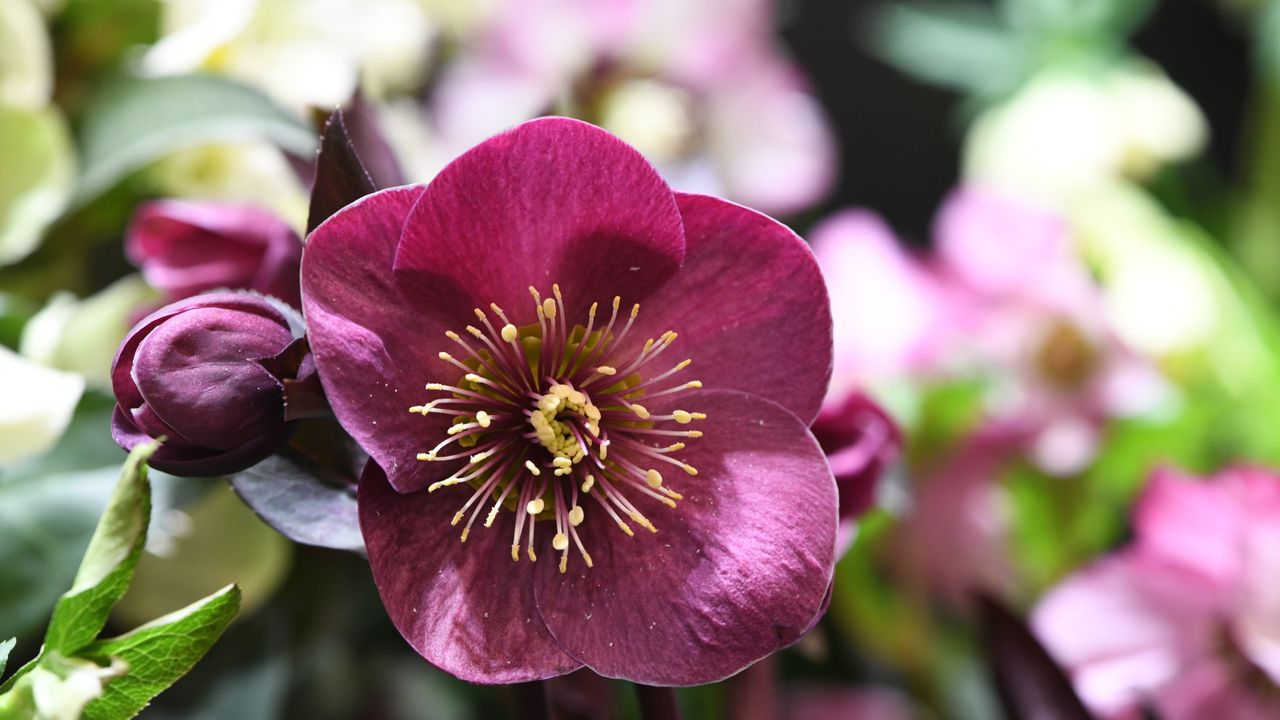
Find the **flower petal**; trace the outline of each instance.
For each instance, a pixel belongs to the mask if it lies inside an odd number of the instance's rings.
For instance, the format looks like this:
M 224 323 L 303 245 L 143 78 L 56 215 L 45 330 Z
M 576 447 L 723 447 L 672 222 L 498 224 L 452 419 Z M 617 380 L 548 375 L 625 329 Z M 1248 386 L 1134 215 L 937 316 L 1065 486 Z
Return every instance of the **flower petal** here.
M 465 544 L 459 541 L 459 529 L 449 524 L 454 514 L 465 501 L 467 493 L 455 492 L 399 494 L 392 489 L 379 466 L 369 462 L 357 486 L 360 522 L 374 578 L 386 610 L 399 631 L 419 654 L 436 666 L 464 680 L 481 683 L 509 683 L 548 678 L 575 670 L 581 665 L 563 652 L 544 626 L 534 605 L 533 582 L 534 564 L 526 561 L 514 563 L 508 557 L 513 513 L 502 512 L 494 528 L 476 527 Z
M 684 219 L 687 247 L 685 262 L 677 275 L 642 305 L 632 337 L 639 341 L 673 329 L 680 335 L 672 351 L 694 360 L 689 371 L 709 388 L 745 391 L 774 401 L 808 423 L 816 417 L 826 390 L 832 367 L 832 325 L 830 304 L 819 267 L 807 245 L 792 230 L 764 215 L 721 199 L 691 194 L 676 195 Z
M 392 485 L 403 493 L 421 489 L 443 470 L 440 463 L 415 462 L 414 458 L 429 438 L 443 436 L 446 422 L 409 413 L 408 408 L 422 400 L 425 383 L 456 378 L 457 371 L 436 357 L 448 342 L 442 335 L 449 327 L 438 322 L 427 290 L 413 275 L 392 273 L 392 262 L 405 217 L 424 189 L 420 186 L 407 186 L 374 193 L 338 212 L 311 233 L 303 259 L 304 312 L 308 323 L 308 335 L 326 395 L 340 423 L 387 473 Z
M 1032 627 L 1051 654 L 1071 672 L 1079 695 L 1093 710 L 1108 715 L 1134 706 L 1155 689 L 1174 679 L 1190 660 L 1211 653 L 1215 621 L 1212 597 L 1186 590 L 1201 582 L 1195 575 L 1167 562 L 1128 551 L 1101 561 L 1067 579 L 1043 598 L 1032 614 Z
M 1234 496 L 1226 482 L 1204 482 L 1167 467 L 1155 470 L 1137 505 L 1134 521 L 1139 546 L 1145 552 L 1200 573 L 1208 583 L 1201 588 L 1217 590 L 1232 587 L 1241 580 L 1243 559 L 1241 551 L 1249 507 Z
M 507 310 L 519 325 L 535 320 L 527 289 L 531 284 L 548 293 L 552 282 L 562 285 L 571 318 L 583 314 L 590 304 L 620 295 L 628 302 L 640 301 L 677 270 L 684 257 L 684 239 L 680 216 L 671 190 L 641 154 L 599 128 L 568 118 L 545 118 L 524 123 L 471 149 L 439 173 L 410 214 L 395 262 L 396 269 L 415 269 L 443 293 L 460 294 L 469 307 L 495 303 Z
M 591 569 L 574 556 L 567 574 L 559 574 L 554 560 L 541 565 L 536 586 L 538 608 L 547 626 L 566 651 L 602 675 L 658 685 L 690 685 L 722 679 L 799 638 L 821 611 L 833 570 L 837 503 L 834 480 L 818 445 L 799 418 L 766 399 L 733 391 L 702 391 L 682 396 L 679 404 L 707 413 L 704 437 L 691 441 L 680 458 L 699 468 L 697 477 L 672 476 L 670 484 L 686 498 L 672 511 L 634 492 L 629 495 L 659 528 L 658 533 L 625 537 L 602 512 L 589 513 L 579 530 L 595 565 Z

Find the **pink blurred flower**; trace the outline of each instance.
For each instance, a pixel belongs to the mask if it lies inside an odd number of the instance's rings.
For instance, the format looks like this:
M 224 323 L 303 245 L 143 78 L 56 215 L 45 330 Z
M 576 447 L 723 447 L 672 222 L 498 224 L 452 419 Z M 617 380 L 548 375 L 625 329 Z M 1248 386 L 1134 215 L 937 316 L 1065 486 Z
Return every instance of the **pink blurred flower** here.
M 821 222 L 809 236 L 830 292 L 834 325 L 835 364 L 830 397 L 838 398 L 868 383 L 894 376 L 908 375 L 931 370 L 949 344 L 951 335 L 958 328 L 952 317 L 957 308 L 946 301 L 943 288 L 934 274 L 900 245 L 889 227 L 877 216 L 864 210 L 844 210 Z
M 1028 431 L 1028 453 L 1041 469 L 1056 475 L 1078 472 L 1092 460 L 1102 424 L 1110 418 L 1128 416 L 1151 408 L 1162 395 L 1163 385 L 1156 368 L 1126 347 L 1105 323 L 1101 291 L 1075 253 L 1062 221 L 1055 215 L 976 187 L 956 190 L 940 209 L 935 229 L 939 271 L 957 294 L 967 296 L 970 331 L 961 337 L 993 382 L 989 414 L 1000 422 L 1022 425 Z
M 1033 613 L 1033 627 L 1054 656 L 1068 668 L 1084 701 L 1106 718 L 1138 718 L 1141 704 L 1150 703 L 1164 720 L 1188 720 L 1213 717 L 1249 720 L 1280 717 L 1280 515 L 1280 476 L 1268 470 L 1238 466 L 1201 481 L 1167 469 L 1155 472 L 1134 513 L 1135 541 L 1127 547 L 1068 578 L 1045 597 Z
M 856 388 L 895 378 L 936 379 L 974 376 L 988 385 L 984 421 L 1017 429 L 1029 456 L 1045 471 L 1063 475 L 1079 471 L 1092 460 L 1102 425 L 1110 418 L 1129 416 L 1150 409 L 1163 397 L 1164 383 L 1152 364 L 1126 347 L 1104 322 L 1101 291 L 1076 255 L 1062 221 L 1054 215 L 978 188 L 960 188 L 945 201 L 935 223 L 933 254 L 922 258 L 909 254 L 882 220 L 867 211 L 844 210 L 816 226 L 810 237 L 832 294 L 835 335 L 835 364 L 831 398 L 837 400 Z
M 989 424 L 963 440 L 958 447 L 941 457 L 934 458 L 917 479 L 909 512 L 896 530 L 895 553 L 898 564 L 912 581 L 954 603 L 962 603 L 977 589 L 1001 596 L 1013 589 L 1013 573 L 1005 544 L 1009 521 L 1007 500 L 995 478 L 1016 455 L 1023 438 L 1016 429 Z
M 162 200 L 146 203 L 138 208 L 126 233 L 126 252 L 130 260 L 141 268 L 147 282 L 164 293 L 167 301 L 172 302 L 215 289 L 247 289 L 274 296 L 297 308 L 300 303 L 300 268 L 302 244 L 296 232 L 285 222 L 270 212 L 253 206 L 199 201 Z
M 552 112 L 572 115 L 604 127 L 641 150 L 677 189 L 721 195 L 774 214 L 798 211 L 818 201 L 835 180 L 835 137 L 798 67 L 778 49 L 771 25 L 771 4 L 762 0 L 722 0 L 692 4 L 679 0 L 536 0 L 513 4 L 442 70 L 429 111 L 441 164 L 479 140 L 523 120 Z

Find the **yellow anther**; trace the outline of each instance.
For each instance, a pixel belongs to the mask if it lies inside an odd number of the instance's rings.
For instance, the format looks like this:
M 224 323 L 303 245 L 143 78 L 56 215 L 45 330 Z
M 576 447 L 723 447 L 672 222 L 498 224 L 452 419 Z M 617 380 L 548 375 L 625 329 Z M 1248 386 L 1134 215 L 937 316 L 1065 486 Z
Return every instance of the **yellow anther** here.
M 634 533 L 630 527 L 624 522 L 618 519 L 617 524 L 622 531 L 629 537 L 634 537 Z
M 532 546 L 527 547 L 527 554 L 531 562 L 537 562 L 537 557 Z
M 453 517 L 451 521 L 451 525 L 457 525 L 464 516 L 464 511 L 458 511 Z
M 513 342 L 518 336 L 518 329 L 512 324 L 508 323 L 501 328 L 501 335 L 502 339 L 507 342 Z
M 470 456 L 469 461 L 470 464 L 476 464 L 491 456 L 496 452 L 496 448 L 495 448 Z
M 447 338 L 455 341 L 460 340 L 460 336 L 455 332 L 451 330 L 447 330 L 445 334 Z
M 702 388 L 703 385 L 701 381 L 697 380 L 686 383 L 686 387 L 693 389 L 697 389 Z
M 686 473 L 692 476 L 696 476 L 698 473 L 697 469 L 693 465 L 683 464 L 682 467 Z
M 540 469 L 530 460 L 526 460 L 525 465 L 526 469 L 532 474 L 536 476 L 540 475 L 541 473 Z
M 616 368 L 607 365 L 603 365 L 596 368 L 596 372 L 602 375 L 611 376 L 615 375 L 617 371 Z
M 539 515 L 545 508 L 545 501 L 541 498 L 536 498 L 529 501 L 526 506 L 526 511 L 531 515 Z
M 639 310 L 641 306 L 637 303 L 632 306 L 630 317 L 633 321 L 638 315 Z
M 417 413 L 426 414 L 426 407 L 420 405 L 410 406 L 409 411 L 410 413 L 419 414 Z
M 437 391 L 444 390 L 445 386 L 441 384 L 432 382 L 434 383 L 428 383 L 425 387 L 426 390 L 431 391 Z
M 519 560 L 519 545 L 514 543 L 511 547 L 511 556 L 513 561 L 518 562 Z
M 491 527 L 495 520 L 501 506 L 496 504 L 491 509 L 487 515 L 484 524 L 485 528 Z
M 568 398 L 572 391 L 568 386 L 560 384 L 555 384 L 550 387 L 550 392 L 557 397 L 563 399 Z
M 418 453 L 415 458 L 420 461 L 429 461 L 433 459 L 433 453 Z
M 593 487 L 595 482 L 595 479 L 593 475 L 588 474 L 583 482 L 581 486 L 581 491 L 584 493 L 589 493 Z
M 481 382 L 482 378 L 478 374 L 472 373 L 468 373 L 463 377 L 467 382 L 477 383 Z
M 593 563 L 591 557 L 584 550 L 582 554 L 584 561 L 588 568 L 593 568 Z
M 576 506 L 576 505 L 570 509 L 568 513 L 568 519 L 570 524 L 575 527 L 579 526 L 584 521 L 584 512 L 581 506 Z
M 591 421 L 597 421 L 601 419 L 601 412 L 596 405 L 588 403 L 583 406 L 583 412 Z
M 664 452 L 674 452 L 685 448 L 687 446 L 681 442 L 677 442 L 663 449 Z
M 695 431 L 687 431 L 687 436 L 691 438 L 699 438 L 703 436 L 703 432 L 694 430 Z
M 677 371 L 682 370 L 686 368 L 691 364 L 692 360 L 690 359 L 685 359 L 674 366 L 673 370 Z
M 630 408 L 632 412 L 642 419 L 649 419 L 650 415 L 649 411 L 644 406 L 637 404 L 632 404 Z
M 663 479 L 660 473 L 655 469 L 649 469 L 645 475 L 645 480 L 651 487 L 655 488 L 662 487 Z
M 550 319 L 555 319 L 557 309 L 555 302 L 551 298 L 547 298 L 542 303 L 542 310 L 546 317 Z
M 470 531 L 470 527 L 465 527 L 460 536 L 460 542 L 465 543 L 468 537 Z
M 445 361 L 449 361 L 453 359 L 450 353 L 443 351 L 438 353 L 439 359 Z
M 552 464 L 558 468 L 565 469 L 571 468 L 572 462 L 568 457 L 559 456 L 553 459 Z
M 566 550 L 570 541 L 566 533 L 556 533 L 553 538 L 552 545 L 555 550 L 560 551 Z
M 680 424 L 687 424 L 693 420 L 692 414 L 683 410 L 675 410 L 673 413 L 673 417 L 676 422 Z
M 559 564 L 559 572 L 564 575 L 567 571 L 567 562 L 568 558 L 566 552 L 561 558 Z
M 465 328 L 469 333 L 478 339 L 483 338 L 483 332 L 474 326 L 469 325 Z
M 491 423 L 491 417 L 486 411 L 479 411 L 476 415 L 476 421 L 481 427 L 486 428 L 490 427 Z
M 615 296 L 612 302 L 612 306 L 615 311 L 620 307 L 621 300 L 620 296 Z

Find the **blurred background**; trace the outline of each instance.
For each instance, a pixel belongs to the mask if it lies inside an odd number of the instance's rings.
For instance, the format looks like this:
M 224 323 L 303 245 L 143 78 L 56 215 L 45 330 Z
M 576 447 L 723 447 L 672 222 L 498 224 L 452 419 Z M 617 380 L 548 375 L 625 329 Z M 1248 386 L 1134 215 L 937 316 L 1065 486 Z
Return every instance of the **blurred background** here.
M 1033 617 L 1041 639 L 1058 636 L 1044 599 L 1134 541 L 1136 504 L 1161 466 L 1205 476 L 1238 463 L 1280 464 L 1280 6 L 1275 0 L 849 0 L 0 0 L 0 638 L 19 636 L 18 656 L 32 656 L 52 604 L 69 584 L 124 457 L 109 435 L 111 357 L 130 325 L 158 305 L 213 286 L 254 286 L 265 223 L 303 234 L 320 120 L 341 105 L 376 182 L 425 182 L 462 150 L 522 120 L 545 114 L 573 115 L 603 126 L 643 151 L 677 189 L 721 195 L 784 220 L 813 245 L 828 281 L 836 324 L 836 365 L 827 424 L 814 427 L 834 462 L 852 447 L 866 500 L 847 532 L 829 615 L 808 638 L 769 662 L 761 702 L 790 718 L 989 718 L 999 716 L 971 601 L 980 590 Z M 156 509 L 139 576 L 112 622 L 126 629 L 235 580 L 245 589 L 244 612 L 204 662 L 142 715 L 149 718 L 475 718 L 507 715 L 513 692 L 469 686 L 430 668 L 394 632 L 360 555 L 293 544 L 262 523 L 220 480 L 183 480 L 156 473 Z M 559 690 L 570 717 L 635 716 L 633 695 L 619 684 L 577 677 Z M 679 692 L 687 717 L 748 716 L 744 679 Z M 1164 687 L 1105 669 L 1076 687 L 1102 715 L 1135 718 L 1141 702 L 1115 700 L 1097 687 Z M 1277 655 L 1222 649 L 1247 668 L 1248 691 L 1280 717 Z M 868 419 L 839 410 L 865 393 L 897 424 L 867 446 Z M 1280 648 L 1280 600 L 1253 614 Z M 1101 603 L 1085 606 L 1101 626 L 1128 622 Z M 1192 706 L 1159 700 L 1166 717 L 1196 717 Z M 229 209 L 246 205 L 269 219 L 237 222 Z M 1058 661 L 1073 667 L 1079 654 L 1048 642 Z M 1231 628 L 1236 604 L 1213 610 Z M 149 237 L 185 238 L 177 248 Z

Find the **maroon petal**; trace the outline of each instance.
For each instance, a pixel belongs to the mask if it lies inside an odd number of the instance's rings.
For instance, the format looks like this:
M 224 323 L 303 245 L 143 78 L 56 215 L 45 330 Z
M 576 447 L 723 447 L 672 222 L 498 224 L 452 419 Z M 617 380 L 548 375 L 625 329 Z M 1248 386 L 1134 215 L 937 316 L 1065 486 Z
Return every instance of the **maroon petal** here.
M 510 683 L 541 679 L 564 674 L 581 666 L 562 651 L 540 620 L 533 598 L 533 562 L 511 562 L 509 548 L 514 514 L 503 512 L 493 528 L 476 527 L 465 544 L 459 541 L 459 530 L 449 523 L 467 495 L 459 493 L 396 493 L 381 470 L 372 462 L 367 465 L 357 488 L 360 523 L 375 581 L 387 611 L 400 633 L 419 654 L 436 666 L 464 680 L 482 683 Z
M 817 415 L 832 372 L 832 323 L 830 305 L 821 272 L 809 247 L 787 227 L 764 215 L 718 198 L 678 193 L 677 200 L 684 220 L 687 246 L 684 265 L 676 276 L 642 305 L 634 337 L 640 341 L 674 329 L 680 336 L 671 351 L 694 360 L 688 371 L 708 388 L 740 390 L 773 400 L 808 423 Z
M 656 535 L 640 531 L 635 538 L 625 537 L 602 512 L 589 513 L 579 530 L 595 564 L 591 569 L 574 557 L 567 574 L 560 574 L 554 562 L 541 563 L 536 588 L 538 608 L 548 628 L 565 650 L 600 674 L 654 685 L 689 685 L 720 680 L 799 638 L 821 611 L 833 571 L 837 501 L 834 480 L 819 447 L 802 422 L 785 409 L 761 397 L 730 391 L 701 391 L 682 396 L 680 406 L 708 413 L 702 438 L 690 441 L 681 458 L 699 468 L 697 477 L 669 473 L 669 485 L 685 497 L 673 511 L 636 494 L 636 502 L 658 528 Z
M 422 186 L 407 186 L 374 193 L 336 213 L 310 235 L 303 261 L 304 310 L 308 324 L 308 335 L 327 398 L 341 424 L 388 474 L 392 486 L 405 493 L 425 487 L 442 469 L 439 463 L 415 462 L 416 454 L 430 447 L 423 444 L 444 434 L 444 421 L 409 413 L 408 408 L 421 402 L 426 383 L 456 377 L 457 371 L 436 357 L 448 342 L 442 334 L 452 326 L 438 322 L 434 304 L 423 295 L 428 291 L 412 274 L 393 274 L 392 263 L 404 221 L 423 190 Z
M 685 244 L 680 215 L 670 188 L 638 152 L 599 128 L 568 118 L 544 118 L 524 123 L 471 149 L 437 175 L 409 216 L 396 258 L 396 268 L 420 271 L 440 295 L 460 295 L 467 308 L 495 303 L 507 310 L 519 325 L 535 320 L 527 288 L 533 284 L 546 293 L 554 282 L 562 286 L 571 317 L 578 317 L 594 301 L 608 302 L 616 294 L 628 302 L 640 301 L 677 270 L 684 257 Z

